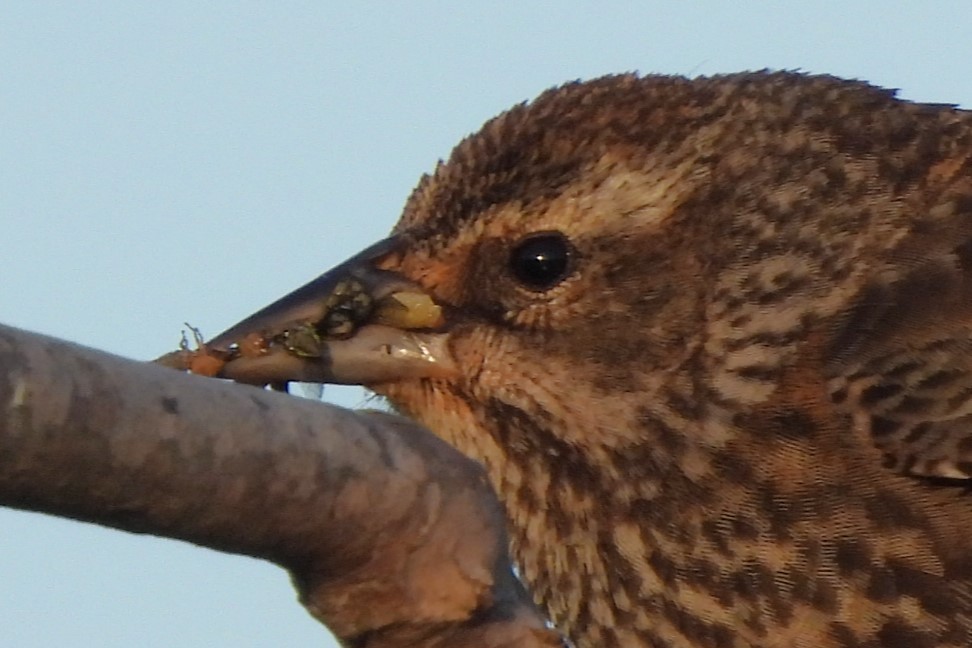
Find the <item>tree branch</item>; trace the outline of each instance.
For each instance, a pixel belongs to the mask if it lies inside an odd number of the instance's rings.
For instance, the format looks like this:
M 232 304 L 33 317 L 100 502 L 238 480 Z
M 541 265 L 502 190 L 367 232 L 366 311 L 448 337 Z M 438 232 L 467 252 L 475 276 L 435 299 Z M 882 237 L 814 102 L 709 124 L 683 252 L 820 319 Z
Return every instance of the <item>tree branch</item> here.
M 479 646 L 521 648 L 562 645 L 556 633 L 549 632 L 510 568 L 502 512 L 479 466 L 408 420 L 377 412 L 356 412 L 254 388 L 183 374 L 151 364 L 136 362 L 0 325 L 0 505 L 70 517 L 130 531 L 176 538 L 219 550 L 264 558 L 289 569 L 305 607 L 350 646 Z

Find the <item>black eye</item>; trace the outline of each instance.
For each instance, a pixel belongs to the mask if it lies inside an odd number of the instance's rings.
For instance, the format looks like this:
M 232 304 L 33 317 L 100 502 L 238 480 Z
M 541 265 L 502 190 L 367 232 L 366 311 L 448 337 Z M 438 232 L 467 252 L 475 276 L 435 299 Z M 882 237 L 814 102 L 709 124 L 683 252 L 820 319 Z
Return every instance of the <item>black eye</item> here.
M 557 232 L 550 232 L 530 236 L 520 241 L 513 249 L 509 261 L 512 274 L 523 285 L 534 290 L 545 290 L 551 288 L 566 277 L 570 269 L 570 261 L 572 253 L 571 245 L 563 235 Z

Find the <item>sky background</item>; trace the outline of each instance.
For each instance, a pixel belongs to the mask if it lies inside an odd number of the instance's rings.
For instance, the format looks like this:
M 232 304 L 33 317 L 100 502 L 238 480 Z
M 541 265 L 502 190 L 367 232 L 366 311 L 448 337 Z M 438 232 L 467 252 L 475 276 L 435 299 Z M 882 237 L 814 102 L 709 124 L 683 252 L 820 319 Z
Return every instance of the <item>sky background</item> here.
M 827 72 L 899 88 L 907 99 L 972 106 L 971 2 L 638 2 L 478 3 L 178 2 L 63 2 L 0 0 L 0 321 L 144 360 L 175 348 L 185 320 L 211 336 L 388 232 L 414 183 L 461 138 L 502 110 L 563 81 L 625 71 L 693 75 L 768 68 Z M 174 542 L 0 508 L 0 645 L 7 647 L 241 647 L 332 646 L 326 632 L 298 605 L 285 573 L 274 566 Z M 329 387 L 324 397 L 349 407 L 363 403 L 362 391 Z

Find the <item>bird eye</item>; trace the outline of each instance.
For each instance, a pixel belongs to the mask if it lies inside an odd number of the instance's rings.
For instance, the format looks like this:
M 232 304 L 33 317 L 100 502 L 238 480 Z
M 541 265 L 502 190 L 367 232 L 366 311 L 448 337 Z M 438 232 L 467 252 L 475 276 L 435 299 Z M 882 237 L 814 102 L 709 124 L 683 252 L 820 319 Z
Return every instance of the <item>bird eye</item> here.
M 565 278 L 568 274 L 572 252 L 571 243 L 558 231 L 532 235 L 522 240 L 513 248 L 509 261 L 511 273 L 523 285 L 533 290 L 545 290 L 551 288 Z

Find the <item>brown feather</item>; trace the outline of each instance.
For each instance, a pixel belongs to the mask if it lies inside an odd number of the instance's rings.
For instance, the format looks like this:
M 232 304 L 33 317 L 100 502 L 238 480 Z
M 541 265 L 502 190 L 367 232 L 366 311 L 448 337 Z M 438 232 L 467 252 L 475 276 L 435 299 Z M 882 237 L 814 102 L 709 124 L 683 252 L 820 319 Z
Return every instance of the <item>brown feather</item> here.
M 464 368 L 460 379 L 392 383 L 379 387 L 395 404 L 486 465 L 505 502 L 522 574 L 555 621 L 581 647 L 693 646 L 956 647 L 972 644 L 972 502 L 963 479 L 972 475 L 972 162 L 972 116 L 951 106 L 911 104 L 863 83 L 788 73 L 753 73 L 701 79 L 619 76 L 559 87 L 489 122 L 418 185 L 397 228 L 409 247 L 387 264 L 425 287 L 453 313 L 452 349 Z M 571 274 L 548 291 L 520 286 L 507 266 L 511 250 L 524 236 L 545 231 L 563 232 L 575 249 Z

